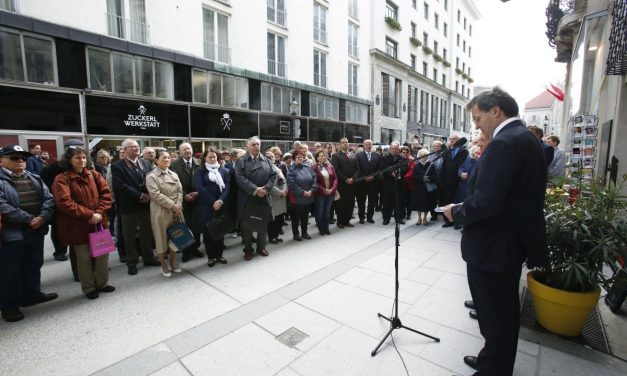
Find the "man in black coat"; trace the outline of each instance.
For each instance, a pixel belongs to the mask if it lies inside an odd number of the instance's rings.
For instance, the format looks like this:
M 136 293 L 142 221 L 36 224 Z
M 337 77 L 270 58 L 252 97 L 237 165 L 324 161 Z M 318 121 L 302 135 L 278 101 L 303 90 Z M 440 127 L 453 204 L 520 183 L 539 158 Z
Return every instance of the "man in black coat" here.
M 203 254 L 198 249 L 200 245 L 200 235 L 203 231 L 197 227 L 195 203 L 198 196 L 195 185 L 195 175 L 200 163 L 198 159 L 193 158 L 193 150 L 189 143 L 184 142 L 179 145 L 179 158 L 170 164 L 170 169 L 177 174 L 181 183 L 183 191 L 183 214 L 185 221 L 190 228 L 194 236 L 196 242 L 194 246 L 188 248 L 182 251 L 182 262 L 188 262 L 191 256 L 202 258 Z
M 527 128 L 538 140 L 543 149 L 547 168 L 552 162 L 554 158 L 555 152 L 554 148 L 543 141 L 544 132 L 539 126 L 532 125 L 527 127 Z
M 468 155 L 468 151 L 461 146 L 457 144 L 460 138 L 457 134 L 450 137 L 450 148 L 445 151 L 439 178 L 439 182 L 442 189 L 439 202 L 441 206 L 453 203 L 459 184 L 458 169 L 465 161 Z M 441 227 L 449 227 L 455 225 L 445 215 L 444 219 L 445 223 Z
M 481 333 L 485 340 L 484 346 L 477 356 L 465 356 L 464 362 L 478 371 L 475 375 L 512 375 L 517 349 L 520 320 L 519 287 L 522 264 L 526 261 L 529 268 L 543 265 L 546 257 L 546 239 L 543 209 L 546 184 L 546 168 L 544 154 L 540 144 L 517 117 L 518 107 L 515 100 L 500 88 L 496 87 L 475 96 L 468 105 L 477 128 L 494 137 L 483 153 L 477 166 L 473 184 L 469 186 L 469 193 L 464 203 L 447 205 L 444 209 L 445 216 L 464 226 L 461 244 L 462 256 L 467 264 L 467 275 L 471 294 L 476 306 Z
M 336 202 L 337 224 L 338 228 L 351 227 L 355 226 L 350 223 L 355 203 L 355 186 L 354 179 L 359 177 L 359 168 L 355 156 L 348 152 L 348 138 L 341 138 L 338 151 L 332 155 L 331 162 L 335 170 L 338 180 L 338 191 L 340 195 L 340 199 Z
M 135 235 L 139 224 L 140 244 L 144 266 L 161 266 L 159 262 L 155 260 L 152 248 L 153 237 L 150 219 L 150 198 L 146 186 L 146 176 L 152 169 L 149 161 L 139 158 L 140 151 L 138 142 L 133 139 L 125 139 L 122 144 L 124 152 L 124 157 L 111 165 L 111 171 L 117 209 L 121 216 L 121 221 L 127 260 L 128 275 L 136 275 L 139 256 L 135 240 Z
M 363 144 L 364 150 L 356 154 L 356 157 L 361 176 L 367 176 L 365 180 L 357 184 L 356 197 L 357 198 L 359 222 L 363 224 L 366 217 L 369 224 L 374 222 L 373 217 L 381 182 L 379 176 L 374 177 L 370 176 L 379 170 L 381 155 L 372 150 L 372 140 L 365 140 Z M 366 212 L 366 198 L 368 203 Z
M 404 217 L 404 210 L 403 206 L 405 191 L 405 186 L 403 176 L 408 172 L 408 163 L 403 163 L 400 167 L 400 174 L 395 171 L 388 171 L 383 174 L 381 190 L 383 225 L 389 224 L 392 214 L 394 214 L 395 221 L 400 224 L 405 224 Z M 383 156 L 380 165 L 380 170 L 388 168 L 402 162 L 406 162 L 406 158 L 400 154 L 400 144 L 395 141 L 390 144 L 389 154 Z

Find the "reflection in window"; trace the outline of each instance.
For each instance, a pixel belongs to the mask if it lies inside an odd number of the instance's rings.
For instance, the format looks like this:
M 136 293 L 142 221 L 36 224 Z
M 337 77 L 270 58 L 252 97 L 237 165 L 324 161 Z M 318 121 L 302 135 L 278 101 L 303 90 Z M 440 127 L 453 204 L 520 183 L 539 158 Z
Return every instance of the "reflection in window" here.
M 89 86 L 91 89 L 103 91 L 112 91 L 111 78 L 111 71 L 110 54 L 107 52 L 98 50 L 88 49 L 89 69 L 90 82 Z
M 174 80 L 173 75 L 172 65 L 168 63 L 164 63 L 155 61 L 155 96 L 161 98 L 171 98 L 174 90 L 173 85 Z
M 20 34 L 2 30 L 0 33 L 0 44 L 2 47 L 2 53 L 0 56 L 0 78 L 16 80 L 24 80 L 24 75 L 21 48 Z
M 300 104 L 300 92 L 299 90 L 266 83 L 262 83 L 261 88 L 262 93 L 261 104 L 261 110 L 264 111 L 279 113 L 290 114 L 292 109 L 290 107 L 293 100 Z
M 114 77 L 114 91 L 120 93 L 135 94 L 134 90 L 133 75 L 133 62 L 131 56 L 114 53 L 112 53 L 112 57 Z
M 365 124 L 367 124 L 368 105 L 359 104 L 354 102 L 346 101 L 346 122 Z
M 248 108 L 248 83 L 247 79 L 243 78 L 213 73 L 197 69 L 192 69 L 193 102 L 221 106 Z
M 24 35 L 17 31 L 4 29 L 0 31 L 0 78 L 23 81 L 54 85 L 56 84 L 56 77 L 54 45 L 52 39 L 30 35 Z
M 136 81 L 135 87 L 137 88 L 137 94 L 141 95 L 150 96 L 153 94 L 153 61 L 141 58 L 135 58 L 135 63 L 137 68 Z
M 339 99 L 318 94 L 311 93 L 310 96 L 310 116 L 319 118 L 335 120 L 339 120 Z
M 206 72 L 201 71 L 197 70 L 192 70 L 192 77 L 193 97 L 193 101 L 201 103 L 207 103 L 207 85 L 208 85 Z

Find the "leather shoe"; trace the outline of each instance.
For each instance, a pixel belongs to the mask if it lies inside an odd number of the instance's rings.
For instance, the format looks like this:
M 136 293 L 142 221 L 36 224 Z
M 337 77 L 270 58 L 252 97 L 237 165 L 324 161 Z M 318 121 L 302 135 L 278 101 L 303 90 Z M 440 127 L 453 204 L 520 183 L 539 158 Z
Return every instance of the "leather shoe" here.
M 464 356 L 464 358 L 463 359 L 465 364 L 472 368 L 476 370 L 478 370 L 477 359 L 477 357 L 473 356 Z
M 10 309 L 6 309 L 1 311 L 1 315 L 4 320 L 8 322 L 16 322 L 22 320 L 24 317 L 23 313 L 18 309 L 20 308 L 14 308 Z
M 349 222 L 345 224 L 345 227 L 354 227 L 354 225 Z
M 460 225 L 454 225 L 454 227 L 452 227 L 456 230 L 458 230 L 462 229 L 462 226 Z
M 136 275 L 138 272 L 137 267 L 134 265 L 128 265 L 127 267 L 129 276 L 130 275 Z
M 257 250 L 257 254 L 258 254 L 264 257 L 269 255 L 269 252 L 265 249 L 259 249 L 261 250 Z
M 145 267 L 150 266 L 161 266 L 161 264 L 160 262 L 155 260 L 150 260 L 152 261 L 145 262 L 143 263 Z
M 30 301 L 24 302 L 23 307 L 27 307 L 42 303 L 44 303 L 58 298 L 58 294 L 56 293 L 40 293 L 37 297 Z
M 294 235 L 293 238 L 295 241 L 302 241 L 302 237 L 299 235 Z
M 365 220 L 364 219 L 360 219 L 359 222 L 360 224 L 364 224 L 365 222 Z
M 250 261 L 253 257 L 253 253 L 249 251 L 250 252 L 245 252 L 244 258 L 246 261 Z
M 190 257 L 189 253 L 185 252 L 182 257 L 182 262 L 184 262 L 184 263 L 189 261 Z
M 443 224 L 442 227 L 443 228 L 451 227 L 455 225 L 451 222 L 447 222 Z
M 475 310 L 471 310 L 470 312 L 469 310 L 469 314 L 470 318 L 477 320 L 478 320 L 478 315 L 476 311 Z
M 54 257 L 55 260 L 58 261 L 67 261 L 68 258 L 67 257 L 65 254 L 55 254 Z
M 467 308 L 471 309 L 475 309 L 475 305 L 473 300 L 467 300 L 464 302 L 464 306 Z
M 366 222 L 371 223 L 375 223 L 375 221 L 371 218 L 366 220 L 368 221 Z
M 97 290 L 93 290 L 85 294 L 88 299 L 93 300 L 99 297 L 99 294 Z
M 344 224 L 340 223 L 338 223 L 337 226 L 338 228 L 343 229 L 345 227 Z
M 388 225 L 390 222 L 389 218 L 388 220 L 385 220 L 381 223 L 384 225 Z
M 399 220 L 396 222 L 402 225 L 406 224 L 405 220 L 401 219 L 402 220 Z
M 204 258 L 204 256 L 202 252 L 197 249 L 195 249 L 190 252 L 191 254 L 191 256 L 198 258 Z
M 111 286 L 112 285 L 108 285 L 104 287 L 96 290 L 99 292 L 101 292 L 108 293 L 113 292 L 115 291 L 115 287 Z
M 311 236 L 309 234 L 305 233 L 303 235 L 302 233 L 302 238 L 310 240 L 308 239 L 311 239 Z

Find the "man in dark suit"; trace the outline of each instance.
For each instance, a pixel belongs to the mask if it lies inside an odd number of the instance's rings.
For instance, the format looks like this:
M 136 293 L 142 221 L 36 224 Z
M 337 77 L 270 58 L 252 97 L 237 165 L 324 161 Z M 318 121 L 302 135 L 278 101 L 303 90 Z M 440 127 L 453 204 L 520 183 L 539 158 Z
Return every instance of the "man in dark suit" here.
M 190 228 L 194 236 L 196 242 L 194 246 L 188 248 L 183 251 L 182 262 L 188 262 L 191 256 L 202 258 L 203 254 L 198 249 L 200 245 L 200 235 L 203 229 L 199 229 L 196 223 L 196 207 L 195 203 L 197 199 L 198 193 L 196 189 L 194 181 L 196 172 L 200 164 L 198 159 L 193 158 L 192 154 L 193 150 L 190 144 L 185 142 L 179 145 L 179 155 L 181 156 L 171 163 L 170 169 L 177 174 L 181 183 L 183 191 L 183 215 L 187 224 Z
M 459 141 L 459 135 L 453 135 L 450 139 L 450 148 L 445 152 L 439 177 L 439 184 L 442 188 L 440 199 L 440 205 L 444 206 L 453 202 L 459 185 L 460 180 L 458 176 L 459 167 L 464 163 L 468 155 L 468 151 L 456 143 Z M 455 225 L 445 217 L 444 218 L 445 223 L 441 227 L 449 227 Z
M 394 214 L 395 221 L 400 224 L 405 224 L 404 217 L 404 210 L 403 206 L 405 191 L 405 186 L 403 176 L 408 172 L 408 164 L 405 163 L 400 166 L 400 177 L 395 170 L 384 172 L 381 187 L 382 212 L 383 220 L 383 225 L 389 224 L 392 214 Z M 389 154 L 383 156 L 379 166 L 381 170 L 397 164 L 406 160 L 400 153 L 400 144 L 395 141 L 390 144 Z
M 485 339 L 484 347 L 477 356 L 465 356 L 464 362 L 478 371 L 475 375 L 512 375 L 515 361 L 520 321 L 519 287 L 522 264 L 526 261 L 529 268 L 543 265 L 546 255 L 546 240 L 543 210 L 546 181 L 546 166 L 542 147 L 517 117 L 518 107 L 515 100 L 500 88 L 496 87 L 475 96 L 468 105 L 477 128 L 494 136 L 478 162 L 475 179 L 464 203 L 447 205 L 444 209 L 445 216 L 464 226 L 461 243 L 462 257 L 467 263 L 467 275 L 472 298 L 476 305 L 481 334 Z
M 365 140 L 363 146 L 365 151 L 357 152 L 356 157 L 361 176 L 367 176 L 365 180 L 357 184 L 356 197 L 357 198 L 359 222 L 363 225 L 365 217 L 369 223 L 374 223 L 373 216 L 377 200 L 377 196 L 380 188 L 380 177 L 368 176 L 373 174 L 379 170 L 379 164 L 382 156 L 372 150 L 372 140 Z M 366 212 L 366 198 L 368 203 Z
M 351 227 L 355 226 L 350 223 L 353 212 L 355 201 L 355 186 L 354 179 L 359 176 L 359 168 L 355 156 L 348 152 L 348 138 L 341 138 L 338 151 L 332 155 L 331 162 L 334 168 L 338 178 L 338 191 L 340 195 L 340 199 L 336 202 L 337 224 L 338 228 Z
M 547 168 L 552 162 L 554 158 L 555 152 L 554 148 L 543 141 L 544 131 L 540 127 L 533 125 L 527 127 L 528 130 L 537 138 L 543 149 L 545 156 L 546 164 Z
M 153 237 L 150 219 L 150 198 L 145 184 L 146 176 L 151 170 L 151 165 L 149 161 L 139 158 L 140 153 L 139 144 L 133 139 L 125 139 L 122 144 L 124 152 L 124 157 L 111 165 L 111 170 L 117 209 L 121 214 L 121 221 L 127 260 L 128 275 L 136 275 L 139 256 L 135 241 L 135 235 L 139 224 L 140 244 L 144 266 L 161 266 L 160 262 L 156 261 L 152 250 Z

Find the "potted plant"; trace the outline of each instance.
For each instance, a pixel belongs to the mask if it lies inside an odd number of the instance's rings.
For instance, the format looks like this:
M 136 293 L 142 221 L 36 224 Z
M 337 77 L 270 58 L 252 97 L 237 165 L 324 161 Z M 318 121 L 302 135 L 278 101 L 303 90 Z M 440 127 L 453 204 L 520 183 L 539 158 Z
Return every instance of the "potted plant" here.
M 416 47 L 420 47 L 422 44 L 422 42 L 418 39 L 415 37 L 409 37 L 411 44 L 415 46 Z
M 394 29 L 395 29 L 401 32 L 402 28 L 400 24 L 397 20 L 393 18 L 388 16 L 389 17 L 385 17 L 385 20 L 388 25 Z
M 430 47 L 426 46 L 423 46 L 422 49 L 425 54 L 429 55 L 433 53 L 433 51 Z
M 443 64 L 445 67 L 450 67 L 451 65 L 451 63 L 446 60 L 445 61 L 444 59 Z
M 532 295 L 538 322 L 547 330 L 566 336 L 576 336 L 580 334 L 587 318 L 598 302 L 601 286 L 608 292 L 616 277 L 609 275 L 618 258 L 627 257 L 627 199 L 620 191 L 627 178 L 627 173 L 620 184 L 606 187 L 600 180 L 583 181 L 581 177 L 574 187 L 564 191 L 565 185 L 553 187 L 547 190 L 544 209 L 546 222 L 547 248 L 547 258 L 544 266 L 528 273 L 527 277 L 528 287 Z
M 443 59 L 442 58 L 439 54 L 435 53 L 433 56 L 433 59 L 438 62 L 441 62 Z

